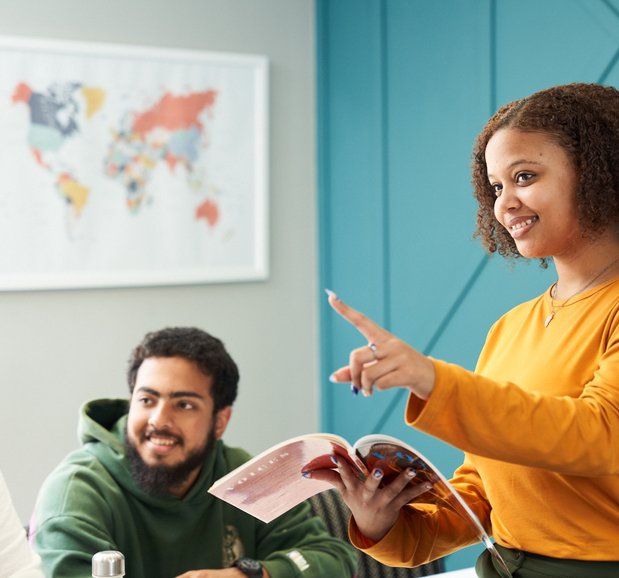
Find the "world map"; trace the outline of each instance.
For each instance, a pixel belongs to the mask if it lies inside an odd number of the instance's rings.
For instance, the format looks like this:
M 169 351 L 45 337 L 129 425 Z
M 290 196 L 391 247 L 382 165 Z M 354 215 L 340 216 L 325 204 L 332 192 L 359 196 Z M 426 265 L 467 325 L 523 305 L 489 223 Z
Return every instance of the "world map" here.
M 219 53 L 167 48 L 6 37 L 0 40 L 0 127 L 0 291 L 169 285 L 265 279 L 268 267 L 268 61 L 265 56 Z
M 104 176 L 123 187 L 127 211 L 136 214 L 152 199 L 150 186 L 156 171 L 163 165 L 174 176 L 181 167 L 187 186 L 195 190 L 204 190 L 206 186 L 202 173 L 198 168 L 208 144 L 206 121 L 214 117 L 218 92 L 213 89 L 179 94 L 164 91 L 154 103 L 143 110 L 128 110 L 109 127 L 110 138 L 105 156 L 97 161 Z M 93 194 L 97 193 L 92 184 L 77 175 L 77 167 L 62 153 L 69 143 L 84 137 L 90 122 L 105 109 L 107 92 L 103 87 L 87 86 L 79 82 L 54 83 L 43 87 L 31 87 L 27 82 L 20 82 L 15 86 L 12 96 L 12 104 L 27 107 L 29 114 L 28 132 L 25 136 L 34 161 L 39 168 L 52 176 L 55 188 L 75 219 L 80 217 Z M 202 195 L 194 208 L 193 218 L 204 221 L 208 227 L 216 227 L 220 218 L 220 206 L 214 195 L 206 196 Z

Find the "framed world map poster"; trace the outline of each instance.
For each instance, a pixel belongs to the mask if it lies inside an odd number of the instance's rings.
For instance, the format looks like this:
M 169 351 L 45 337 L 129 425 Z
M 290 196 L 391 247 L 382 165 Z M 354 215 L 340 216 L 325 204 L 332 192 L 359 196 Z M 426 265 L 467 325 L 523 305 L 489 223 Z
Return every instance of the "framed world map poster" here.
M 19 290 L 199 283 L 265 279 L 268 273 L 267 220 L 268 152 L 267 141 L 268 103 L 268 65 L 266 57 L 0 37 L 0 290 Z

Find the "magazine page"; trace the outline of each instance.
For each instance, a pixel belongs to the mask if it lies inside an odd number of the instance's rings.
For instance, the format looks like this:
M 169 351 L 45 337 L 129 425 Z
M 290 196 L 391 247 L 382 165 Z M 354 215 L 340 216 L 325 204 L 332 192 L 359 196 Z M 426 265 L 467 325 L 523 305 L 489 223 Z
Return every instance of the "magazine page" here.
M 332 485 L 323 481 L 303 477 L 303 471 L 321 468 L 336 468 L 330 457 L 335 454 L 345 459 L 361 473 L 364 469 L 364 465 L 355 455 L 349 443 L 343 438 L 330 434 L 310 434 L 290 439 L 267 450 L 215 482 L 208 491 L 213 495 L 233 505 L 251 515 L 267 523 L 312 496 L 327 489 L 332 489 Z
M 369 472 L 378 466 L 384 473 L 383 483 L 387 483 L 401 472 L 408 468 L 413 468 L 417 473 L 412 483 L 429 482 L 433 485 L 432 489 L 416 497 L 412 502 L 428 504 L 432 504 L 449 509 L 466 521 L 474 530 L 480 540 L 488 550 L 497 563 L 502 578 L 511 578 L 510 571 L 477 517 L 451 484 L 433 464 L 417 450 L 398 439 L 390 436 L 379 434 L 373 434 L 360 438 L 354 445 L 354 449 L 360 459 L 364 461 Z

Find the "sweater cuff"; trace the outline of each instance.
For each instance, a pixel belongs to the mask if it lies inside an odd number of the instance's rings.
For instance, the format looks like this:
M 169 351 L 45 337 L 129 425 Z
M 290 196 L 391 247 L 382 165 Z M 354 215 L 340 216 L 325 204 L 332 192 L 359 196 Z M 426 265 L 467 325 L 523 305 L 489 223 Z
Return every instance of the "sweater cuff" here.
M 361 533 L 356 524 L 354 517 L 350 516 L 349 523 L 348 531 L 349 539 L 352 545 L 356 548 L 364 551 L 376 544 L 377 542 L 367 537 Z
M 297 575 L 292 569 L 291 564 L 281 559 L 272 559 L 274 560 L 261 561 L 261 563 L 268 573 L 271 578 L 291 578 Z
M 435 382 L 433 390 L 427 400 L 423 400 L 411 393 L 409 396 L 405 414 L 405 420 L 408 425 L 416 427 L 424 423 L 431 422 L 436 414 L 440 411 L 444 404 L 443 398 L 448 394 L 449 372 L 449 364 L 440 360 L 430 358 L 434 366 L 435 374 Z
M 386 552 L 388 557 L 393 557 L 394 544 L 400 544 L 405 531 L 402 527 L 403 521 L 403 514 L 401 510 L 395 523 L 380 540 L 375 541 L 363 535 L 357 526 L 352 515 L 349 522 L 349 540 L 354 547 L 378 559 L 383 559 Z

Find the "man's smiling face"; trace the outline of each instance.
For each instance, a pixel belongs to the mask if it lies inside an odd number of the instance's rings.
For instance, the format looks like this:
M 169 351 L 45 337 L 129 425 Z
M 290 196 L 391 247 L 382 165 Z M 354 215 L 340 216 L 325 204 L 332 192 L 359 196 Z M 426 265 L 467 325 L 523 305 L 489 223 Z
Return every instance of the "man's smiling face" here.
M 229 420 L 231 408 L 225 408 L 214 414 L 214 404 L 211 394 L 212 377 L 204 374 L 195 363 L 181 357 L 151 357 L 144 360 L 137 372 L 135 387 L 131 398 L 127 426 L 127 439 L 130 459 L 141 461 L 141 474 L 147 475 L 149 470 L 163 474 L 181 472 L 181 480 L 171 476 L 170 483 L 174 485 L 165 489 L 170 493 L 183 496 L 193 484 L 199 473 L 205 457 L 215 440 L 221 437 Z

